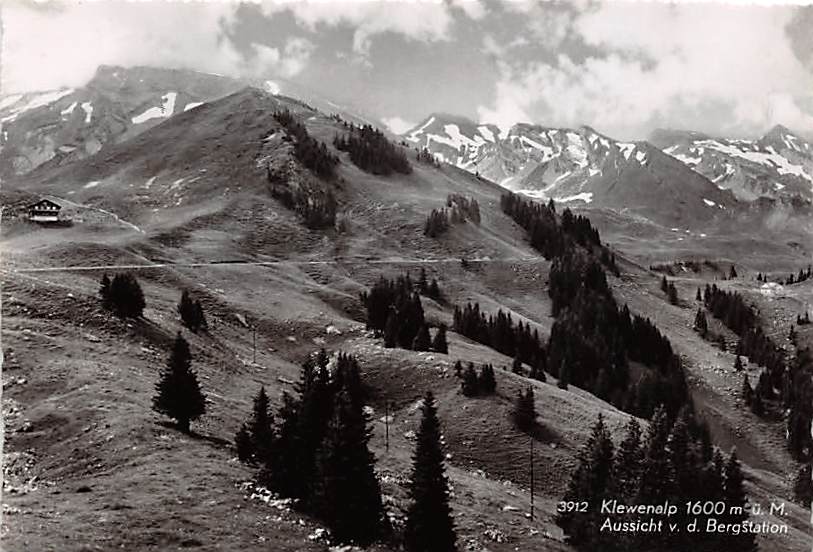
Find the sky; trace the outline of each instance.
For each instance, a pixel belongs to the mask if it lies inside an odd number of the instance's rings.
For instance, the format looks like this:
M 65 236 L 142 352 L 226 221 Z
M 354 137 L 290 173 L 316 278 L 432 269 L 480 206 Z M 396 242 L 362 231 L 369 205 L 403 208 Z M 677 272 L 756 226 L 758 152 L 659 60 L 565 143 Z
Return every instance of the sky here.
M 809 5 L 762 5 L 744 2 L 570 1 L 425 0 L 408 2 L 391 0 L 321 1 L 279 0 L 265 3 L 133 1 L 42 2 L 2 0 L 0 6 L 3 28 L 0 56 L 0 90 L 5 93 L 83 86 L 100 64 L 180 67 L 227 75 L 288 81 L 340 104 L 359 107 L 398 133 L 423 121 L 431 112 L 449 113 L 504 126 L 519 122 L 568 127 L 587 125 L 618 139 L 643 139 L 655 128 L 691 129 L 722 136 L 753 137 L 780 123 L 807 136 L 813 135 L 813 7 Z

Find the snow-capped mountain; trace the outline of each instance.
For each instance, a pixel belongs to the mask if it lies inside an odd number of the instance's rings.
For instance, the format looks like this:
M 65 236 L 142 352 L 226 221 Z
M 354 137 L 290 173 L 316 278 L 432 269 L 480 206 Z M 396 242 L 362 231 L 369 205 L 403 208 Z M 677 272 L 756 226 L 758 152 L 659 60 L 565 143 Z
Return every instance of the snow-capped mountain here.
M 777 126 L 758 140 L 727 139 L 717 138 L 694 132 L 666 130 L 657 130 L 650 136 L 650 141 L 697 172 L 705 176 L 722 189 L 728 189 L 741 199 L 750 201 L 759 197 L 784 198 L 800 197 L 813 200 L 813 147 L 803 138 L 793 133 L 783 126 Z
M 62 164 L 92 155 L 109 143 L 121 142 L 173 116 L 239 89 L 244 84 L 226 77 L 189 71 L 146 67 L 125 68 L 101 65 L 95 76 L 82 88 L 0 96 L 0 177 L 26 173 L 45 163 Z
M 578 205 L 590 204 L 620 210 L 666 224 L 690 214 L 693 219 L 709 221 L 737 203 L 732 193 L 720 189 L 703 176 L 647 142 L 621 142 L 603 135 L 588 127 L 573 129 L 550 128 L 522 123 L 501 129 L 493 125 L 481 125 L 462 118 L 439 114 L 433 114 L 402 137 L 417 148 L 426 148 L 442 160 L 495 181 L 507 188 L 533 197 L 553 199 Z

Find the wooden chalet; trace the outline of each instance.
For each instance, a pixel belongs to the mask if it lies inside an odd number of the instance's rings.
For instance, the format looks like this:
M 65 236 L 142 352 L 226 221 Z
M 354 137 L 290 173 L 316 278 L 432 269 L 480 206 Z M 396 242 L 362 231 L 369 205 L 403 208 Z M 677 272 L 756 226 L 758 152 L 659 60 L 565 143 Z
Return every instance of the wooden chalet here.
M 62 207 L 58 204 L 47 199 L 41 199 L 40 201 L 28 206 L 28 219 L 33 222 L 44 223 L 55 222 L 59 222 L 59 213 Z

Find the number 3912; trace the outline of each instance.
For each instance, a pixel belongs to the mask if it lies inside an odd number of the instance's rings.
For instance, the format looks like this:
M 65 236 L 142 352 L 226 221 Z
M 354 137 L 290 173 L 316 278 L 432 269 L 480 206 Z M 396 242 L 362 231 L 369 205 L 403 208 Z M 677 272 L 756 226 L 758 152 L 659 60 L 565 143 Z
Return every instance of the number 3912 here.
M 588 501 L 564 501 L 557 503 L 557 512 L 573 512 L 580 513 L 587 512 L 588 508 Z

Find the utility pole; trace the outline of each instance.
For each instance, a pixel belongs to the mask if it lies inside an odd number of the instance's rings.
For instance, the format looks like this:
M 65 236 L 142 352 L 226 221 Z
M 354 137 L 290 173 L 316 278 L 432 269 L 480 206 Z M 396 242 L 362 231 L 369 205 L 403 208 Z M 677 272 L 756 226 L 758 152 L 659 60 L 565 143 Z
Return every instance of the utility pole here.
M 534 441 L 533 437 L 530 437 L 530 492 L 530 518 L 532 522 L 534 518 L 534 450 L 533 445 Z
M 387 454 L 389 451 L 389 415 L 390 401 L 386 399 L 385 404 L 385 447 Z

